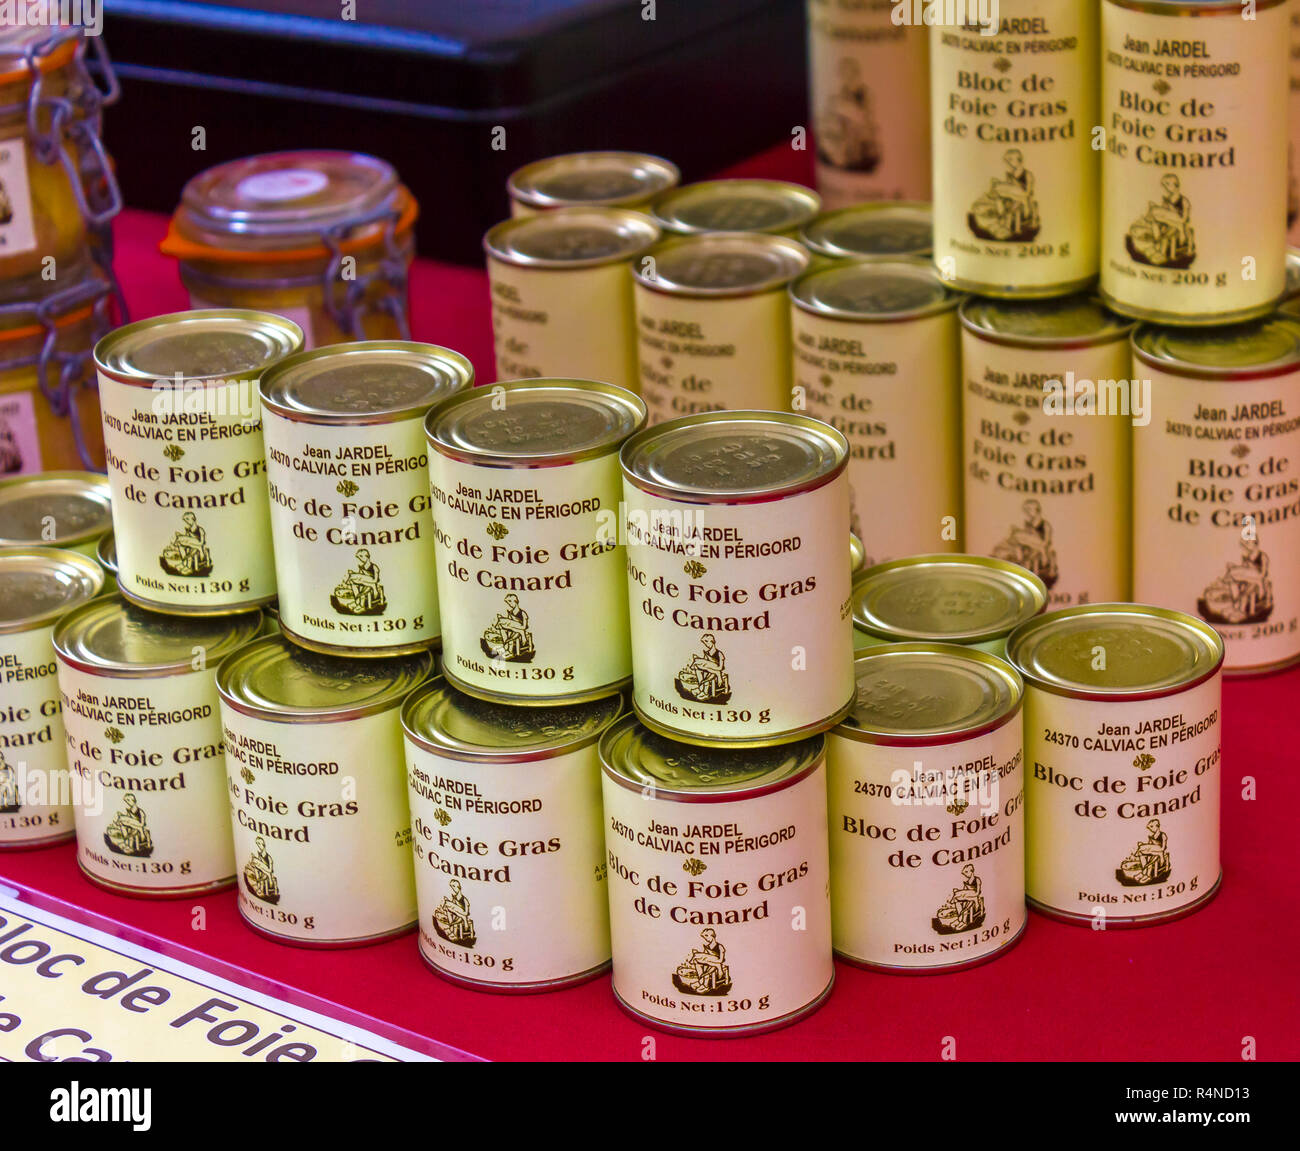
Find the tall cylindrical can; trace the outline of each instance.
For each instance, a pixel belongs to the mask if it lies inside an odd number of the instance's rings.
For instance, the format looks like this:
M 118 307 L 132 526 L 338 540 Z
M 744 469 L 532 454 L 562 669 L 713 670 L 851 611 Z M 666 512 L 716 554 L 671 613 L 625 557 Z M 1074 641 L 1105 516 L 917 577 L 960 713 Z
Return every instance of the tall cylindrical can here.
M 1122 314 L 1169 324 L 1216 324 L 1248 319 L 1269 312 L 1283 292 L 1287 218 L 1288 5 L 1282 0 L 1258 0 L 1244 7 L 1240 0 L 1102 0 L 1102 126 L 1105 143 L 1102 178 L 1101 294 L 1106 303 Z
M 1128 599 L 1130 579 L 1130 521 L 1131 426 L 1149 417 L 1149 390 L 1132 379 L 1128 339 L 1132 326 L 1084 295 L 1051 301 L 1006 302 L 969 298 L 962 307 L 963 390 L 964 545 L 967 551 L 993 556 L 1028 568 L 1042 579 L 1049 592 L 1049 607 Z
M 1300 660 L 1300 400 L 1300 320 L 1281 315 L 1244 325 L 1193 330 L 1141 327 L 1132 337 L 1136 365 L 1151 377 L 1152 419 L 1134 430 L 1134 596 L 1197 615 L 1215 626 L 1226 645 L 1226 674 L 1266 673 Z
M 902 257 L 929 257 L 933 249 L 932 209 L 928 202 L 912 201 L 883 201 L 859 204 L 821 213 L 800 229 L 799 240 L 815 256 L 833 260 L 858 259 L 896 259 Z
M 1096 11 L 1093 5 L 1075 0 L 1000 0 L 995 28 L 936 22 L 931 30 L 931 103 L 934 203 L 934 260 L 944 278 L 958 288 L 987 295 L 1027 297 L 1056 296 L 1086 288 L 1098 272 L 1097 184 L 1099 163 L 1092 139 L 1098 111 Z
M 821 201 L 817 193 L 800 184 L 768 179 L 721 179 L 689 184 L 665 191 L 650 204 L 649 212 L 666 234 L 685 235 L 713 232 L 742 232 L 775 234 L 794 238 L 800 229 L 821 210 Z
M 0 547 L 49 547 L 73 550 L 95 558 L 100 539 L 112 530 L 111 494 L 108 479 L 100 474 L 76 471 L 54 471 L 31 474 L 0 481 Z
M 606 731 L 601 745 L 614 993 L 621 1006 L 637 1018 L 659 1028 L 688 1034 L 741 1035 L 776 1029 L 813 1011 L 831 991 L 833 977 L 823 736 L 768 750 L 699 749 L 657 736 L 628 716 Z
M 592 207 L 641 208 L 661 192 L 678 184 L 681 172 L 670 161 L 650 154 L 618 151 L 591 151 L 550 156 L 525 165 L 512 173 L 506 183 L 513 217 L 531 216 L 546 211 L 568 207 Z
M 432 345 L 397 341 L 370 341 L 329 347 L 288 357 L 263 374 L 259 385 L 277 579 L 279 623 L 284 633 L 300 645 L 336 655 L 391 655 L 428 648 L 439 640 L 440 622 L 433 570 L 436 565 L 423 418 L 435 402 L 473 384 L 472 364 L 458 353 Z
M 1008 658 L 1025 681 L 1026 887 L 1029 904 L 1050 917 L 1100 928 L 1155 923 L 1187 914 L 1210 900 L 1219 887 L 1220 741 L 1222 641 L 1210 626 L 1181 612 L 1128 603 L 1077 607 L 1050 613 L 1019 627 L 1008 640 Z

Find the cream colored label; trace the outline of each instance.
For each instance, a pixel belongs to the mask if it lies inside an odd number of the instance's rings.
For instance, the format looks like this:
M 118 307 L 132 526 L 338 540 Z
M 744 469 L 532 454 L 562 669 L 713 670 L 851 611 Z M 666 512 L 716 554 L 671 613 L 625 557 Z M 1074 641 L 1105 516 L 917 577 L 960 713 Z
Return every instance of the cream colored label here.
M 833 735 L 828 738 L 828 780 L 833 938 L 836 951 L 850 958 L 890 967 L 926 968 L 969 963 L 999 950 L 1016 938 L 1025 925 L 1022 732 L 1019 717 L 985 736 L 932 748 L 899 747 L 870 744 Z
M 791 787 L 743 801 L 682 804 L 655 799 L 652 789 L 627 789 L 605 776 L 603 787 L 615 992 L 635 1012 L 677 1027 L 723 1030 L 771 1025 L 817 1001 L 833 978 L 824 771 L 821 767 Z
M 848 480 L 843 474 L 820 488 L 779 501 L 742 505 L 691 505 L 657 499 L 625 483 L 625 522 L 635 704 L 645 717 L 670 731 L 716 739 L 758 739 L 795 732 L 824 723 L 848 703 L 854 692 L 850 573 L 843 559 L 843 527 L 848 515 Z
M 277 306 L 265 309 L 296 324 L 304 334 L 303 350 L 310 350 L 318 346 L 314 333 L 313 314 L 312 309 L 305 305 Z M 235 293 L 236 298 L 221 302 L 195 296 L 193 292 L 189 293 L 190 307 L 197 310 L 219 308 L 243 307 L 250 285 L 245 285 L 239 292 Z M 294 289 L 280 289 L 287 293 Z
M 399 931 L 415 922 L 416 914 L 409 811 L 403 769 L 402 735 L 396 709 L 350 721 L 320 724 L 274 723 L 237 713 L 223 702 L 221 707 L 227 751 L 228 800 L 233 823 L 240 913 L 252 924 L 268 933 L 306 942 L 356 942 Z
M 431 573 L 435 565 L 433 525 L 429 510 L 427 448 L 421 417 L 365 427 L 334 426 L 297 422 L 264 410 L 268 486 L 276 561 L 280 621 L 294 634 L 310 641 L 344 647 L 377 649 L 432 642 L 440 634 L 436 589 Z
M 897 0 L 812 0 L 808 3 L 810 90 L 817 163 L 817 187 L 826 210 L 882 199 L 930 200 L 928 31 L 922 25 L 896 24 L 892 18 Z
M 0 478 L 34 473 L 42 471 L 42 455 L 35 406 L 35 393 L 31 391 L 20 391 L 0 396 Z
M 1102 6 L 1104 158 L 1103 162 L 1101 290 L 1119 305 L 1139 311 L 1194 316 L 1226 315 L 1266 306 L 1283 292 L 1286 214 L 1288 6 L 1260 4 L 1247 20 L 1236 7 L 1202 14 L 1173 15 L 1135 10 L 1104 0 Z
M 1300 246 L 1300 10 L 1293 1 L 1288 6 L 1290 10 L 1290 39 L 1289 43 L 1290 65 L 1290 78 L 1289 113 L 1290 135 L 1288 149 L 1287 200 L 1288 244 L 1293 247 Z
M 235 870 L 229 819 L 223 793 L 225 769 L 214 669 L 152 679 L 89 676 L 60 662 L 58 673 L 80 865 L 91 875 L 110 884 L 150 893 L 202 888 L 231 879 Z
M 617 540 L 620 474 L 617 454 L 550 468 L 490 468 L 452 461 L 433 451 L 429 455 L 437 549 L 437 584 L 443 619 L 443 665 L 454 678 L 497 695 L 554 699 L 621 683 L 631 672 L 623 578 L 624 550 Z
M 828 319 L 792 307 L 795 408 L 840 429 L 851 445 L 848 465 L 853 533 L 863 540 L 869 566 L 899 557 L 957 551 L 961 499 L 958 323 L 955 310 L 907 323 L 862 324 Z
M 14 256 L 34 250 L 38 244 L 33 217 L 31 192 L 28 179 L 25 137 L 21 134 L 0 142 L 0 258 Z
M 641 391 L 652 424 L 699 412 L 715 410 L 787 410 L 791 401 L 789 305 L 784 289 L 744 297 L 707 299 L 651 291 L 638 283 L 635 288 Z
M 1300 374 L 1225 383 L 1170 376 L 1143 365 L 1153 376 L 1153 420 L 1134 432 L 1134 598 L 1196 614 L 1213 625 L 1225 639 L 1227 669 L 1264 667 L 1300 656 Z
M 1220 747 L 1221 676 L 1217 675 L 1195 689 L 1172 697 L 1121 704 L 1079 700 L 1028 688 L 1025 709 L 1026 790 L 1026 886 L 1028 897 L 1048 907 L 1094 919 L 1147 917 L 1168 913 L 1208 895 L 1219 879 Z
M 997 10 L 1001 31 L 989 37 L 978 28 L 937 25 L 931 31 L 932 135 L 934 147 L 934 259 L 942 274 L 965 284 L 1036 290 L 1085 281 L 1097 273 L 1097 211 L 1094 193 L 1099 163 L 1091 138 L 1097 115 L 1097 39 L 1095 6 L 1078 0 L 1002 0 Z
M 595 744 L 568 755 L 526 763 L 468 763 L 431 754 L 407 741 L 407 769 L 415 852 L 421 952 L 436 967 L 454 977 L 504 985 L 543 984 L 589 972 L 610 961 L 608 903 L 601 810 L 600 765 Z
M 1093 602 L 1123 601 L 1129 599 L 1132 412 L 1097 414 L 1098 385 L 1127 384 L 1132 365 L 1126 338 L 1088 348 L 1037 350 L 994 344 L 963 331 L 963 460 L 965 487 L 965 550 L 1017 563 L 1040 576 L 1048 590 L 1048 610 Z
M 122 385 L 100 373 L 99 380 L 107 464 L 112 499 L 119 585 L 128 595 L 176 608 L 205 608 L 255 604 L 273 597 L 276 592 L 260 406 L 255 381 L 240 381 L 182 390 Z

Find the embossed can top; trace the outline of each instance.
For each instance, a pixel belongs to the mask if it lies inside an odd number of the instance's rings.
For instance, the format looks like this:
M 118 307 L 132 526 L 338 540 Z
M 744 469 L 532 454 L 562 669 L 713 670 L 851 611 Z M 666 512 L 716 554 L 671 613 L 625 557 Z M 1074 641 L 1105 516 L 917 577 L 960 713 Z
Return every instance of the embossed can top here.
M 808 268 L 810 258 L 806 250 L 796 242 L 783 237 L 738 232 L 734 233 L 711 233 L 668 240 L 649 251 L 646 259 L 633 264 L 634 279 L 644 288 L 661 293 L 705 298 L 746 296 L 782 289 Z
M 863 259 L 928 256 L 933 250 L 933 227 L 931 204 L 906 201 L 873 201 L 821 213 L 800 229 L 799 239 L 812 251 L 826 257 Z
M 661 194 L 651 204 L 651 214 L 665 231 L 680 234 L 711 232 L 743 232 L 776 233 L 794 231 L 809 221 L 821 210 L 820 197 L 811 188 L 795 183 L 764 179 L 723 179 L 684 185 Z
M 1143 324 L 1132 334 L 1134 356 L 1143 362 L 1171 374 L 1212 380 L 1265 378 L 1300 371 L 1300 320 L 1285 314 L 1239 324 L 1200 328 L 1174 328 Z
M 64 614 L 98 595 L 104 585 L 104 573 L 95 562 L 79 552 L 45 547 L 25 547 L 0 549 L 0 634 L 20 632 L 50 625 Z
M 916 319 L 955 309 L 964 297 L 946 286 L 931 264 L 918 258 L 850 262 L 813 271 L 801 276 L 790 285 L 790 294 L 795 306 L 816 316 L 862 322 L 896 322 Z
M 679 169 L 668 160 L 649 154 L 621 151 L 591 151 L 552 156 L 525 165 L 511 174 L 507 182 L 507 190 L 512 200 L 541 211 L 579 205 L 627 206 L 645 202 L 666 189 L 676 186 L 680 179 Z
M 75 547 L 95 541 L 112 529 L 110 486 L 106 476 L 95 473 L 72 471 L 52 471 L 21 476 L 0 482 L 0 547 L 28 546 Z
M 503 221 L 491 228 L 484 237 L 484 249 L 490 257 L 512 265 L 543 269 L 569 269 L 597 266 L 631 259 L 661 239 L 660 229 L 647 215 L 627 209 L 596 207 L 574 207 Z
M 959 313 L 963 327 L 973 334 L 990 342 L 1009 346 L 1050 350 L 1092 346 L 1127 338 L 1135 326 L 1135 321 L 1116 315 L 1093 296 L 1082 293 L 1053 299 L 1037 300 L 1016 300 L 969 296 L 962 302 Z

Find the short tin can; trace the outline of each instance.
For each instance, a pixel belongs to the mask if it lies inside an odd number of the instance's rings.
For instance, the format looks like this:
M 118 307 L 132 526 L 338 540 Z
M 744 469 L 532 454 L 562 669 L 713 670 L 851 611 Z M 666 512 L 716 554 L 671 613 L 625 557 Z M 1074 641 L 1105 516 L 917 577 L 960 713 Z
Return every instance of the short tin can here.
M 216 618 L 166 616 L 140 609 L 116 594 L 100 597 L 61 617 L 53 631 L 77 836 L 77 861 L 84 874 L 95 884 L 128 896 L 165 897 L 196 894 L 231 886 L 236 872 L 227 802 L 222 730 L 215 679 L 217 665 L 225 655 L 254 639 L 263 623 L 260 610 Z
M 1189 913 L 1210 900 L 1219 887 L 1222 641 L 1212 628 L 1191 616 L 1162 608 L 1129 603 L 1076 607 L 1045 615 L 1018 628 L 1008 640 L 1008 658 L 1025 681 L 1026 889 L 1030 906 L 1051 917 L 1099 928 L 1157 923 Z
M 420 955 L 436 973 L 456 983 L 482 990 L 521 993 L 548 991 L 586 981 L 608 969 L 611 955 L 598 739 L 625 708 L 621 693 L 566 707 L 520 708 L 468 697 L 439 678 L 410 696 L 402 711 L 414 843 Z
M 928 258 L 933 250 L 933 215 L 930 203 L 915 201 L 884 201 L 858 204 L 821 213 L 804 225 L 799 234 L 800 240 L 813 255 L 833 260 L 858 259 L 896 259 L 901 257 Z
M 932 267 L 918 259 L 845 263 L 803 275 L 790 286 L 794 407 L 837 428 L 850 444 L 847 469 L 852 501 L 851 529 L 863 540 L 869 564 L 922 552 L 955 550 L 962 497 L 960 465 L 961 402 L 960 388 L 959 294 L 947 288 Z M 885 490 L 895 494 L 891 499 L 878 498 Z
M 225 742 L 229 808 L 233 822 L 239 912 L 252 931 L 301 947 L 340 948 L 374 943 L 411 930 L 417 917 L 400 711 L 402 701 L 430 675 L 433 660 L 428 651 L 381 660 L 344 659 L 299 648 L 280 635 L 252 642 L 223 661 L 216 674 Z
M 1270 672 L 1300 660 L 1300 405 L 1300 319 L 1280 315 L 1243 325 L 1190 330 L 1141 326 L 1133 336 L 1134 357 L 1141 371 L 1151 377 L 1153 419 L 1134 429 L 1134 597 L 1200 616 L 1218 630 L 1226 647 L 1225 672 L 1230 675 Z
M 426 420 L 433 513 L 437 543 L 437 586 L 442 619 L 442 669 L 449 683 L 467 693 L 506 703 L 541 705 L 580 702 L 609 695 L 625 686 L 632 670 L 625 585 L 625 550 L 618 534 L 621 491 L 618 451 L 623 442 L 645 423 L 645 407 L 633 393 L 604 383 L 566 379 L 510 381 L 453 396 L 431 410 Z
M 533 216 L 508 220 L 490 229 L 484 238 L 490 287 L 498 378 L 569 377 L 599 380 L 635 391 L 638 387 L 637 342 L 634 312 L 632 266 L 660 238 L 660 230 L 646 215 L 630 210 L 595 206 L 558 209 Z
M 853 695 L 853 654 L 849 573 L 842 545 L 848 520 L 847 445 L 842 435 L 825 423 L 787 412 L 734 412 L 688 417 L 639 432 L 623 448 L 624 499 L 623 528 L 627 546 L 627 597 L 630 607 L 635 710 L 646 726 L 672 738 L 705 745 L 764 746 L 797 740 L 834 726 L 846 712 Z
M 1000 0 L 994 29 L 937 23 L 931 29 L 931 103 L 934 203 L 934 260 L 943 277 L 958 288 L 991 296 L 1050 297 L 1077 291 L 1093 283 L 1098 273 L 1097 187 L 1099 160 L 1093 139 L 1098 111 L 1098 38 L 1095 5 L 1074 0 Z
M 663 243 L 634 268 L 640 390 L 653 424 L 697 412 L 757 408 L 784 410 L 791 405 L 791 354 L 788 285 L 809 267 L 809 256 L 800 244 L 782 237 L 737 233 L 692 236 Z
M 276 596 L 258 378 L 271 364 L 302 348 L 302 331 L 291 321 L 266 313 L 230 309 L 187 312 L 156 317 L 119 328 L 96 344 L 95 357 L 98 369 L 121 592 L 140 606 L 172 614 L 223 614 L 258 607 Z
M 849 718 L 826 737 L 833 945 L 838 956 L 858 965 L 900 972 L 956 971 L 998 957 L 1018 940 L 1026 924 L 1024 877 L 1024 765 L 1021 724 L 1022 684 L 1016 672 L 1001 659 L 980 651 L 943 644 L 904 643 L 879 647 L 859 656 L 856 664 L 857 696 Z
M 1041 613 L 1047 602 L 1047 589 L 1035 574 L 1019 565 L 981 555 L 940 554 L 909 557 L 870 567 L 853 581 L 853 615 L 855 648 L 860 650 L 884 644 L 928 642 L 959 646 L 1004 656 L 1007 636 L 1019 625 Z
M 1243 320 L 1269 313 L 1284 291 L 1287 214 L 1287 183 L 1289 6 L 1281 0 L 1254 0 L 1247 13 L 1240 0 L 1101 0 L 1102 126 L 1106 136 L 1102 164 L 1100 294 L 1111 308 L 1136 318 L 1177 325 L 1216 324 Z
M 74 835 L 72 788 L 67 766 L 67 741 L 63 723 L 51 629 L 60 616 L 99 595 L 105 578 L 95 563 L 80 553 L 48 547 L 0 548 L 0 849 L 39 847 L 67 840 Z
M 1086 295 L 1048 301 L 998 301 L 970 297 L 962 304 L 962 464 L 964 476 L 963 544 L 967 551 L 994 556 L 1029 568 L 1048 586 L 1050 607 L 1128 599 L 1130 582 L 1131 439 L 1134 425 L 1151 419 L 1149 383 L 1133 379 L 1128 337 L 1133 326 Z
M 99 541 L 112 530 L 112 508 L 109 481 L 104 475 L 78 471 L 52 471 L 0 481 L 0 548 L 40 546 L 74 550 L 96 558 Z
M 475 372 L 464 355 L 434 345 L 397 341 L 365 341 L 290 355 L 263 374 L 259 383 L 277 580 L 279 626 L 297 644 L 335 655 L 389 655 L 420 650 L 438 642 L 440 626 L 434 571 L 436 561 L 428 481 L 428 451 L 423 418 L 436 401 L 472 385 Z
M 618 1003 L 637 1019 L 666 1030 L 695 1035 L 736 1036 L 774 1030 L 816 1010 L 833 985 L 824 736 L 767 749 L 702 749 L 663 738 L 627 717 L 608 729 L 601 741 L 606 850 L 613 954 L 613 990 Z
M 689 184 L 667 190 L 652 201 L 648 210 L 665 234 L 688 235 L 709 232 L 745 232 L 797 236 L 799 229 L 821 211 L 821 201 L 816 192 L 800 184 L 768 179 L 721 179 Z
M 519 217 L 567 207 L 595 207 L 638 208 L 647 205 L 654 197 L 679 183 L 679 169 L 668 160 L 649 154 L 619 151 L 593 151 L 556 155 L 532 162 L 514 171 L 506 182 L 513 217 Z

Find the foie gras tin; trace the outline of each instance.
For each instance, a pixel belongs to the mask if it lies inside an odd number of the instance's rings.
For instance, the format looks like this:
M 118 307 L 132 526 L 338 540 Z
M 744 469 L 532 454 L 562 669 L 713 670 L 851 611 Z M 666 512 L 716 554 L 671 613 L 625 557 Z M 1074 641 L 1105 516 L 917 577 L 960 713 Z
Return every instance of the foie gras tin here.
M 550 156 L 530 163 L 513 172 L 507 182 L 512 216 L 519 217 L 562 208 L 599 206 L 625 208 L 643 207 L 656 196 L 678 184 L 681 172 L 670 161 L 650 154 L 621 151 L 591 151 Z
M 800 184 L 768 179 L 720 179 L 683 185 L 660 194 L 650 205 L 650 214 L 665 232 L 682 235 L 710 232 L 752 232 L 796 236 L 800 228 L 821 210 L 821 200 L 815 191 Z
M 0 481 L 0 547 L 49 547 L 74 550 L 95 558 L 99 540 L 113 529 L 109 482 L 104 475 L 77 471 L 54 471 L 33 474 Z
M 927 202 L 874 201 L 820 213 L 801 228 L 798 239 L 815 255 L 834 260 L 859 259 L 897 259 L 901 257 L 929 257 L 933 249 L 933 226 L 931 205 Z

